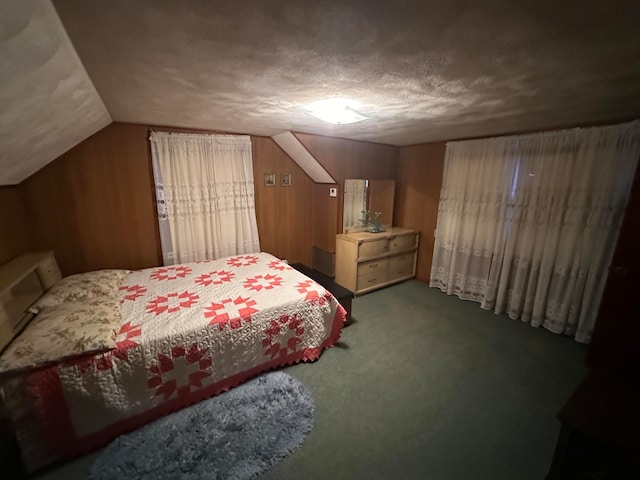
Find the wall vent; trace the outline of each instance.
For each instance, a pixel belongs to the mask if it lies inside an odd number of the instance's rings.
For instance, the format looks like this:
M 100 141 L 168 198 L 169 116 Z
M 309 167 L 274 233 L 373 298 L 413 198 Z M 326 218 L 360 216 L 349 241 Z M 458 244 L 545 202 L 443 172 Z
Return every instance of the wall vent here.
M 335 253 L 313 246 L 312 268 L 332 278 L 335 276 Z

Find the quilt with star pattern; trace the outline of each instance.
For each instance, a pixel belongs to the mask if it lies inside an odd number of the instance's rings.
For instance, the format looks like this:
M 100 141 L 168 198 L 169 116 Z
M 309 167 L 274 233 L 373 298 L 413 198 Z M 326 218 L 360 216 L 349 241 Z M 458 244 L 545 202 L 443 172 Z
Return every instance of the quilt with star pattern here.
M 160 416 L 225 391 L 267 370 L 303 361 L 312 361 L 338 340 L 346 313 L 328 290 L 268 253 L 256 253 L 203 262 L 151 268 L 128 273 L 120 288 L 122 323 L 117 340 L 117 348 L 102 353 L 82 356 L 20 376 L 5 384 L 5 401 L 14 422 L 24 461 L 31 471 L 59 458 L 69 458 L 94 449 L 120 434 L 131 430 Z

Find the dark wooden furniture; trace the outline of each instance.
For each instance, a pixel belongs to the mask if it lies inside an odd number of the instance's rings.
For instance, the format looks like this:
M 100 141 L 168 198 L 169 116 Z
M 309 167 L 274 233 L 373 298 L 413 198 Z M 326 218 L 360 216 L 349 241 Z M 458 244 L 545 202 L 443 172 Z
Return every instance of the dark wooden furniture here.
M 605 288 L 591 342 L 587 352 L 586 366 L 591 370 L 558 414 L 562 427 L 547 480 L 566 480 L 581 479 L 615 480 L 640 479 L 640 302 L 637 296 L 640 291 L 640 256 L 637 251 L 640 244 L 640 169 L 637 169 L 629 201 Z
M 618 376 L 605 369 L 594 369 L 585 378 L 559 413 L 558 417 L 562 425 L 550 471 L 547 480 L 584 480 L 588 479 L 609 480 L 640 479 L 640 382 L 636 379 Z
M 20 451 L 9 420 L 3 416 L 0 410 L 0 470 L 2 473 L 2 478 L 10 480 L 24 478 L 24 473 L 20 458 Z
M 321 285 L 332 294 L 345 309 L 347 313 L 346 320 L 347 324 L 351 319 L 351 306 L 354 293 L 334 282 L 332 278 L 318 271 L 299 263 L 291 264 L 291 266 L 300 272 L 309 277 Z

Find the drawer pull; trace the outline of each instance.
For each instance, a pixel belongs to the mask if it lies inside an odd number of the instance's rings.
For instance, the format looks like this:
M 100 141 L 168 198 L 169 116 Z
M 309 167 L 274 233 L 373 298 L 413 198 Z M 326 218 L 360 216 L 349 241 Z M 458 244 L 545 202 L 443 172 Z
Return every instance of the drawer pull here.
M 375 263 L 374 264 L 370 264 L 369 263 L 368 268 L 373 269 L 378 268 L 379 266 L 379 264 Z

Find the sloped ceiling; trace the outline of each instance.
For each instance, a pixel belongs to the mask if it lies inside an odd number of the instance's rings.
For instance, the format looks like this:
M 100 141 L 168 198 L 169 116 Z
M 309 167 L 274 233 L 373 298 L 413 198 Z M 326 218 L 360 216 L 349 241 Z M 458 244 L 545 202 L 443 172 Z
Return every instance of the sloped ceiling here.
M 0 185 L 16 184 L 98 130 L 111 123 L 110 115 L 83 67 L 52 5 L 46 1 L 19 1 L 1 0 L 0 5 Z
M 106 1 L 54 0 L 55 7 L 82 62 L 114 121 L 198 128 L 269 136 L 289 130 L 400 145 L 626 120 L 640 115 L 640 2 L 628 0 L 565 2 L 546 0 L 409 0 L 392 2 L 384 0 L 244 0 L 236 3 L 225 0 L 112 0 Z M 10 94 L 9 114 L 2 113 L 2 136 L 8 131 L 13 148 L 2 152 L 3 171 L 7 153 L 13 165 L 21 165 L 43 137 L 82 138 L 86 115 L 72 115 L 79 105 L 89 104 L 89 92 L 83 84 L 69 99 L 63 116 L 76 118 L 72 126 L 46 119 L 33 145 L 24 131 L 33 119 L 22 119 L 22 128 L 6 129 L 5 118 L 19 118 L 26 101 L 39 119 L 44 111 L 58 111 L 48 90 L 37 96 L 16 86 L 10 91 L 0 85 L 3 105 Z M 322 97 L 344 96 L 361 102 L 360 112 L 370 119 L 354 125 L 330 126 L 307 114 L 305 105 Z M 30 48 L 27 39 L 38 45 L 25 27 L 21 36 L 3 34 L 3 39 L 23 38 L 21 48 Z M 49 73 L 36 67 L 32 72 L 46 78 L 40 81 L 50 87 Z M 40 156 L 20 170 L 27 175 L 41 161 Z M 45 16 L 49 30 L 58 28 L 55 16 Z M 16 29 L 14 19 L 6 19 L 7 29 Z M 82 74 L 64 70 L 70 78 L 81 78 Z M 48 10 L 45 2 L 38 2 L 38 10 Z M 53 149 L 43 149 L 53 159 Z

